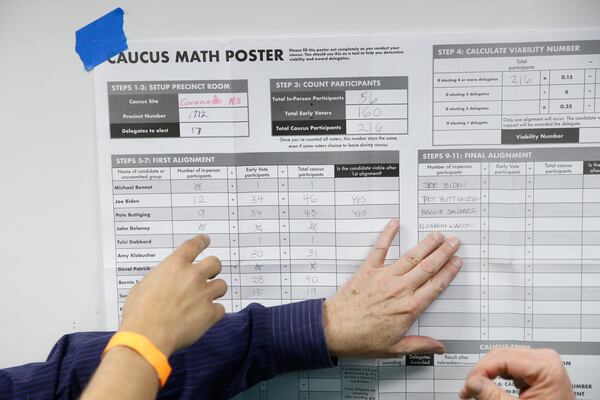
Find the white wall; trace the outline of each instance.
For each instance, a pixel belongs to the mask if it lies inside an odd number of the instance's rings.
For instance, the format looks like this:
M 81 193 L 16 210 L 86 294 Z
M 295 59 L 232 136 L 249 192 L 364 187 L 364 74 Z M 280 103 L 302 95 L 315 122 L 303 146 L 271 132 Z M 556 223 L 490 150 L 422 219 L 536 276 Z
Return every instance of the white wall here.
M 97 0 L 0 0 L 0 257 L 0 368 L 45 359 L 54 342 L 63 334 L 83 330 L 101 330 L 103 325 L 100 227 L 93 90 L 93 75 L 84 71 L 74 50 L 74 30 L 120 5 L 125 11 L 125 32 L 130 39 L 193 37 L 297 36 L 446 31 L 572 28 L 600 26 L 600 0 L 507 0 L 495 2 L 476 0 L 401 1 L 397 0 L 301 0 L 293 2 L 282 0 L 213 1 L 189 0 L 154 1 L 144 0 L 103 1 Z

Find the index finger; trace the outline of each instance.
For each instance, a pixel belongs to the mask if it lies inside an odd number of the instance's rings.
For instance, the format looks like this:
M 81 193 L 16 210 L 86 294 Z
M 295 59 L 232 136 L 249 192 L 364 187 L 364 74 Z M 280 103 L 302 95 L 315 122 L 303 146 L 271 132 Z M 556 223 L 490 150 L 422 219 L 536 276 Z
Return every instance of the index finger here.
M 383 266 L 389 249 L 399 230 L 399 221 L 395 218 L 390 220 L 379 235 L 366 261 L 369 266 Z
M 202 234 L 194 237 L 182 243 L 173 253 L 174 256 L 177 256 L 191 263 L 195 260 L 200 253 L 208 247 L 210 243 L 210 238 L 206 235 Z

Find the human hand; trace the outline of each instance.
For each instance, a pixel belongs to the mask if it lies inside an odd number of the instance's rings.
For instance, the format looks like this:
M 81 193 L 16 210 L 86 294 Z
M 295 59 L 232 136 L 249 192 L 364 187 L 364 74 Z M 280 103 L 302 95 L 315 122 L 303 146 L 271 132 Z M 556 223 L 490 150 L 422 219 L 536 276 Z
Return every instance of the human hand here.
M 221 279 L 210 280 L 221 272 L 221 262 L 217 257 L 209 256 L 194 264 L 195 258 L 211 243 L 207 235 L 198 235 L 182 244 L 131 290 L 124 305 L 123 318 L 120 330 L 136 332 L 149 338 L 167 357 L 175 351 L 187 347 L 196 341 L 213 325 L 224 316 L 224 306 L 212 301 L 226 294 L 227 284 Z
M 392 264 L 383 266 L 389 248 L 399 230 L 399 222 L 394 219 L 389 222 L 378 238 L 370 254 L 350 281 L 343 286 L 332 298 L 326 300 L 324 304 L 324 324 L 327 343 L 330 353 L 335 356 L 378 357 L 393 357 L 407 354 L 431 352 L 441 353 L 445 350 L 442 343 L 430 337 L 420 336 L 405 336 L 411 326 L 418 317 L 449 284 L 458 273 L 462 265 L 462 260 L 454 255 L 460 246 L 457 238 L 444 239 L 440 233 L 432 233 Z
M 537 349 L 512 348 L 491 351 L 475 366 L 468 376 L 465 385 L 460 393 L 460 399 L 493 400 L 504 400 L 515 399 L 494 383 L 494 379 L 499 376 L 508 379 L 512 379 L 520 392 L 520 399 L 525 400 L 553 399 L 568 400 L 575 399 L 570 380 L 558 353 L 550 349 Z

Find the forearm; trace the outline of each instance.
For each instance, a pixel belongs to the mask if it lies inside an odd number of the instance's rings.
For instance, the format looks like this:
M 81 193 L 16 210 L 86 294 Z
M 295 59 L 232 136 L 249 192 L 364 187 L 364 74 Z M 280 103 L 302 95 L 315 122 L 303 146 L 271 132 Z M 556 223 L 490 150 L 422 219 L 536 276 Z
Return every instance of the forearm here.
M 171 358 L 173 373 L 164 389 L 159 392 L 159 398 L 228 399 L 259 382 L 285 372 L 330 367 L 333 363 L 326 347 L 322 321 L 322 301 L 315 300 L 278 307 L 267 308 L 254 304 L 238 313 L 226 315 L 224 319 L 213 327 L 204 337 L 187 350 L 174 354 Z
M 113 332 L 87 332 L 65 335 L 56 343 L 45 362 L 36 363 L 0 370 L 0 392 L 4 398 L 13 399 L 41 400 L 55 398 L 78 398 L 92 376 L 99 363 L 102 352 Z
M 158 378 L 155 370 L 137 353 L 133 350 L 122 346 L 116 347 L 107 352 L 90 383 L 82 396 L 82 400 L 109 399 L 132 400 L 155 399 L 159 386 Z
M 279 307 L 267 308 L 254 304 L 238 313 L 229 314 L 189 348 L 175 353 L 169 360 L 173 369 L 171 376 L 163 389 L 159 391 L 158 398 L 224 399 L 229 398 L 261 381 L 286 372 L 328 367 L 333 365 L 325 343 L 322 321 L 322 302 L 317 300 Z M 67 334 L 57 343 L 46 362 L 27 365 L 0 371 L 0 393 L 11 394 L 9 398 L 23 399 L 78 398 L 87 385 L 100 362 L 101 354 L 113 332 Z

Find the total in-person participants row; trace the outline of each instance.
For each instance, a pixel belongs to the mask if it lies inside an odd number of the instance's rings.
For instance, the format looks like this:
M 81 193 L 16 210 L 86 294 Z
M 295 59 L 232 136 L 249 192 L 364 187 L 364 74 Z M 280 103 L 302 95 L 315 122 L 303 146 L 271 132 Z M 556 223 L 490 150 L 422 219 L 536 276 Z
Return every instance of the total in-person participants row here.
M 275 219 L 285 220 L 290 219 L 349 219 L 390 218 L 398 215 L 399 209 L 397 204 L 382 205 L 360 204 L 361 205 L 311 206 L 282 205 L 275 207 L 270 205 L 256 206 L 235 206 L 231 207 L 226 205 L 205 207 L 163 207 L 141 208 L 115 208 L 113 213 L 115 222 L 140 221 L 169 221 L 240 220 Z
M 251 206 L 306 205 L 354 205 L 377 204 L 398 204 L 399 191 L 395 190 L 381 191 L 358 191 L 351 192 L 291 192 L 287 193 L 263 192 L 230 194 L 226 193 L 168 194 L 141 194 L 113 195 L 113 207 L 118 208 L 157 207 L 171 206 L 176 207 L 185 207 L 222 206 L 226 204 L 233 206 Z
M 219 193 L 294 192 L 323 192 L 332 191 L 341 192 L 393 190 L 398 190 L 399 182 L 397 177 L 369 177 L 348 179 L 342 178 L 246 178 L 228 179 L 215 179 L 211 178 L 178 180 L 178 179 L 126 181 L 113 181 L 113 194 L 118 195 L 122 194 L 183 193 Z

